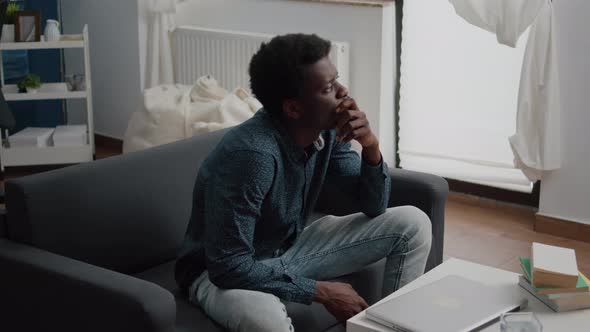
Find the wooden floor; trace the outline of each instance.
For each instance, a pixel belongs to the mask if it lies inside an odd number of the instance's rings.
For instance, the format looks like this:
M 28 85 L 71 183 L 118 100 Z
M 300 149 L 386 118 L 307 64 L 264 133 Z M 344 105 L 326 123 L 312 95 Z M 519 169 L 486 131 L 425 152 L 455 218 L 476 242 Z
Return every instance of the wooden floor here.
M 452 194 L 447 204 L 446 211 L 444 252 L 445 258 L 454 257 L 515 272 L 521 272 L 518 256 L 530 257 L 531 242 L 537 242 L 575 249 L 579 268 L 585 275 L 590 276 L 590 243 L 577 241 L 535 232 L 533 228 L 535 216 L 535 211 L 525 208 L 511 206 L 504 204 L 468 198 L 462 195 Z

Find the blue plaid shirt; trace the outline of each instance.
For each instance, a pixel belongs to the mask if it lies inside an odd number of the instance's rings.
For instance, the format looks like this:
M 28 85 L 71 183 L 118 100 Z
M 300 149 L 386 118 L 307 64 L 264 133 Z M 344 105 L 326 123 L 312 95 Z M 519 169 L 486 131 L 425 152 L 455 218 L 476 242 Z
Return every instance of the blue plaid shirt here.
M 261 263 L 260 260 L 276 256 L 277 252 L 284 252 L 295 242 L 302 231 L 306 220 L 325 186 L 339 186 L 359 201 L 362 212 L 370 216 L 376 216 L 384 212 L 388 204 L 390 185 L 387 165 L 383 162 L 374 167 L 362 161 L 349 144 L 337 142 L 335 130 L 324 130 L 307 153 L 297 146 L 273 114 L 263 109 L 256 113 L 254 117 L 229 131 L 201 166 L 195 183 L 192 214 L 176 267 L 176 279 L 181 289 L 186 289 L 204 270 L 208 271 L 211 282 L 220 288 L 255 290 L 273 294 L 284 300 L 310 304 L 314 296 L 316 281 L 308 278 L 277 270 Z

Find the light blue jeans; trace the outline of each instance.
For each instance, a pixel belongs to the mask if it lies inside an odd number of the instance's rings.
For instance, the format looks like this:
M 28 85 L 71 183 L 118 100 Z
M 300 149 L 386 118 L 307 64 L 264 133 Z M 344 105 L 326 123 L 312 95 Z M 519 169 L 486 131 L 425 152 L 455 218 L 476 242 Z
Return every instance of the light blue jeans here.
M 372 219 L 361 213 L 340 217 L 326 216 L 317 220 L 305 228 L 295 244 L 279 257 L 263 260 L 264 264 L 285 269 L 292 273 L 317 280 L 327 280 L 357 271 L 370 264 L 386 257 L 382 296 L 386 296 L 423 274 L 431 245 L 431 223 L 427 215 L 415 207 L 405 206 L 386 209 L 385 213 Z M 277 332 L 294 330 L 284 305 L 279 298 L 271 294 L 255 291 L 239 289 L 221 289 L 210 282 L 206 270 L 190 287 L 189 298 L 192 303 L 201 307 L 209 317 L 229 331 L 270 331 Z

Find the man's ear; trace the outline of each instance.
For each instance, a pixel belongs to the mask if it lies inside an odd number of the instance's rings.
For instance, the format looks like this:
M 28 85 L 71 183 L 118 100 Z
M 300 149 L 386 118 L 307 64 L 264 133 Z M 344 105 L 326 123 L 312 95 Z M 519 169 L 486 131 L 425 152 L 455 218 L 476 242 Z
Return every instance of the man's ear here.
M 285 99 L 283 102 L 283 113 L 287 118 L 291 119 L 296 120 L 300 119 L 302 115 L 301 108 L 298 102 L 294 99 Z

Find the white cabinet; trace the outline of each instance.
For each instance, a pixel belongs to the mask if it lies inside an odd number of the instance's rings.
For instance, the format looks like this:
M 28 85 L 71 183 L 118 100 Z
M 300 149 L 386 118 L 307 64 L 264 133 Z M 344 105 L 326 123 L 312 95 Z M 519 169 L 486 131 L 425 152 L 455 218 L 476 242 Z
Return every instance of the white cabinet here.
M 85 24 L 82 35 L 64 35 L 60 41 L 52 42 L 28 42 L 0 43 L 0 50 L 68 49 L 73 48 L 83 49 L 85 82 L 86 87 L 85 91 L 68 91 L 65 87 L 65 83 L 44 83 L 36 93 L 19 93 L 16 85 L 4 85 L 4 73 L 2 63 L 2 56 L 0 52 L 0 79 L 3 93 L 7 101 L 72 99 L 85 99 L 86 103 L 88 139 L 87 144 L 83 146 L 70 146 L 56 147 L 52 146 L 40 148 L 28 147 L 7 147 L 0 143 L 0 163 L 2 171 L 7 166 L 41 165 L 79 163 L 93 160 L 95 148 L 94 141 L 94 130 L 92 100 L 92 90 L 87 26 Z M 5 136 L 8 137 L 8 131 Z

